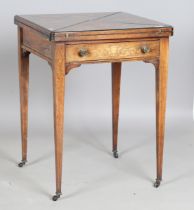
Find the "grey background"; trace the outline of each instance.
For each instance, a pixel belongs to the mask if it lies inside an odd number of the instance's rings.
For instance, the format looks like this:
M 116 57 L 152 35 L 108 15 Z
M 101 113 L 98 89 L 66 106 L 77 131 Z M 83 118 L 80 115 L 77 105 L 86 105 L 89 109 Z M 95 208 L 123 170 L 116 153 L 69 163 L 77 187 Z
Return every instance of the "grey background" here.
M 193 82 L 194 50 L 193 39 L 194 35 L 193 12 L 194 4 L 193 0 L 177 1 L 157 1 L 151 0 L 143 1 L 117 0 L 107 1 L 103 0 L 93 1 L 38 0 L 28 1 L 21 0 L 15 1 L 1 1 L 0 14 L 0 96 L 1 100 L 0 123 L 0 208 L 5 209 L 35 209 L 62 209 L 66 208 L 71 209 L 143 209 L 193 209 L 194 177 L 194 168 L 192 164 L 194 156 L 193 140 L 194 138 L 192 117 L 193 99 Z M 65 117 L 65 142 L 64 149 L 63 186 L 64 197 L 57 204 L 53 204 L 49 199 L 55 189 L 54 181 L 53 124 L 52 97 L 52 77 L 50 68 L 46 62 L 31 54 L 30 66 L 29 117 L 29 165 L 22 170 L 17 168 L 16 164 L 20 157 L 20 125 L 18 76 L 17 61 L 17 29 L 13 22 L 14 14 L 25 14 L 85 12 L 96 12 L 100 11 L 123 11 L 143 16 L 173 25 L 175 29 L 175 34 L 170 41 L 170 55 L 168 89 L 166 135 L 164 174 L 164 182 L 160 189 L 155 189 L 151 186 L 155 176 L 155 126 L 154 69 L 152 65 L 141 62 L 123 62 L 120 110 L 119 143 L 120 159 L 115 161 L 111 156 L 111 77 L 110 64 L 84 65 L 70 72 L 66 80 Z

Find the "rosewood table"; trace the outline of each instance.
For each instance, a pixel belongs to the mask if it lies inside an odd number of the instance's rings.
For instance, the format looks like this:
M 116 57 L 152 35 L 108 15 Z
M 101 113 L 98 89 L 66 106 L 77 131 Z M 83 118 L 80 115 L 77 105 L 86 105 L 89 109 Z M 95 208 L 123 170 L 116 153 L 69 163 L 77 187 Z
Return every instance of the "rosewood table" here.
M 56 163 L 56 193 L 53 197 L 54 202 L 60 197 L 61 193 L 62 167 L 64 112 L 64 103 L 65 81 L 66 76 L 72 68 L 78 67 L 82 64 L 90 63 L 109 62 L 112 66 L 112 114 L 113 144 L 112 148 L 114 157 L 118 159 L 117 144 L 118 128 L 120 84 L 121 74 L 121 63 L 124 61 L 142 61 L 151 63 L 155 66 L 156 84 L 156 145 L 157 161 L 157 177 L 154 186 L 158 187 L 162 179 L 163 146 L 164 142 L 165 115 L 168 66 L 169 38 L 173 33 L 173 28 L 168 25 L 144 18 L 121 12 L 115 12 L 111 13 L 92 13 L 70 14 L 34 15 L 30 15 L 14 16 L 15 23 L 18 27 L 18 53 L 20 89 L 21 119 L 22 147 L 22 160 L 19 164 L 20 168 L 27 162 L 27 142 L 28 108 L 29 59 L 29 54 L 32 53 L 48 61 L 52 69 L 53 81 L 54 120 L 55 159 Z

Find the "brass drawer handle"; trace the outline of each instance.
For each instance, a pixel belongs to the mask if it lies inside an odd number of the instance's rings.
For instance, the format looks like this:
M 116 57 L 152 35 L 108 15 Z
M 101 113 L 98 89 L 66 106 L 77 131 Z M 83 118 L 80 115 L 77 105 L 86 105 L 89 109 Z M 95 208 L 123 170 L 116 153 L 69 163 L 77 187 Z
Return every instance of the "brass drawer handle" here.
M 81 48 L 78 53 L 78 54 L 80 57 L 84 57 L 88 55 L 89 53 L 88 49 L 84 48 Z
M 150 48 L 148 46 L 144 46 L 142 47 L 141 48 L 141 52 L 145 54 L 150 52 Z

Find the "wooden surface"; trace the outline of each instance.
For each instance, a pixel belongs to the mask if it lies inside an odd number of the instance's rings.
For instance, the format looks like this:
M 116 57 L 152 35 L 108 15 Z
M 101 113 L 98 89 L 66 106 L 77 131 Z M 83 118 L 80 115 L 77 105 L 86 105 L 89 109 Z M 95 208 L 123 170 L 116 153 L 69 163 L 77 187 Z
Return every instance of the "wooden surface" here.
M 83 44 L 67 45 L 66 51 L 67 57 L 67 63 L 76 62 L 84 63 L 93 61 L 97 62 L 104 61 L 109 60 L 107 61 L 120 60 L 130 59 L 141 58 L 139 59 L 146 58 L 151 58 L 159 56 L 159 42 L 158 40 L 156 41 L 149 41 L 127 42 L 110 43 L 92 44 Z M 79 55 L 79 51 L 83 49 L 87 51 L 87 55 L 86 55 L 82 57 Z M 142 51 L 143 47 L 147 47 L 149 48 L 149 52 L 145 53 Z
M 28 96 L 29 76 L 29 52 L 23 51 L 22 47 L 23 37 L 23 33 L 22 29 L 19 28 L 18 31 L 18 56 L 19 74 L 20 94 L 20 100 L 21 120 L 21 126 L 22 146 L 22 161 L 25 162 L 27 161 L 27 144 L 28 124 Z
M 53 44 L 52 47 L 52 52 L 53 60 L 52 64 L 53 78 L 53 91 L 54 111 L 54 129 L 55 149 L 56 173 L 56 191 L 57 193 L 61 193 L 62 168 L 62 164 L 63 144 L 63 133 L 64 127 L 63 129 L 64 119 L 64 101 L 65 81 L 65 74 L 64 70 L 65 64 L 65 59 L 64 55 L 65 51 L 65 46 L 62 44 Z
M 115 13 L 96 13 L 74 14 L 52 15 L 35 15 L 15 16 L 15 22 L 18 26 L 18 42 L 20 93 L 21 115 L 22 145 L 22 161 L 26 161 L 27 157 L 27 131 L 28 109 L 28 92 L 29 70 L 29 53 L 32 53 L 42 58 L 48 62 L 52 68 L 53 82 L 54 122 L 55 156 L 56 166 L 56 196 L 54 200 L 61 194 L 62 174 L 63 136 L 65 77 L 71 69 L 77 67 L 85 63 L 92 63 L 107 62 L 112 63 L 112 130 L 113 134 L 112 139 L 113 144 L 112 146 L 114 157 L 118 157 L 117 151 L 118 133 L 119 107 L 120 86 L 121 74 L 121 65 L 123 61 L 143 61 L 151 63 L 155 66 L 156 76 L 156 143 L 157 165 L 157 179 L 155 185 L 157 187 L 162 179 L 162 171 L 165 118 L 167 83 L 168 61 L 168 48 L 169 36 L 171 36 L 173 31 L 172 27 L 158 22 L 121 12 Z
M 156 69 L 156 141 L 157 161 L 157 180 L 161 181 L 162 179 L 162 172 L 163 154 L 164 140 L 165 120 L 166 102 L 167 86 L 168 68 L 168 64 L 169 44 L 169 39 L 165 38 L 164 38 L 160 40 L 160 57 L 158 62 L 158 66 Z
M 38 55 L 43 57 L 45 59 L 51 60 L 51 42 L 42 35 L 36 31 L 33 30 L 27 27 L 24 27 L 23 30 L 23 46 L 27 48 L 25 49 L 30 49 L 34 51 L 34 53 L 38 54 Z
M 69 14 L 60 14 L 38 15 L 27 15 L 15 16 L 15 23 L 21 26 L 22 25 L 28 26 L 42 33 L 46 36 L 48 36 L 50 40 L 60 41 L 75 40 L 82 40 L 87 38 L 92 39 L 104 39 L 108 36 L 109 39 L 111 34 L 114 36 L 119 34 L 121 37 L 126 38 L 131 35 L 135 35 L 134 32 L 142 34 L 145 36 L 150 33 L 159 36 L 172 34 L 172 27 L 168 25 L 152 20 L 151 20 L 123 12 L 113 12 L 111 13 L 91 13 Z M 94 35 L 99 35 L 95 38 Z
M 120 62 L 118 63 L 112 63 L 112 130 L 113 136 L 112 134 L 113 141 L 112 150 L 113 152 L 117 152 L 118 133 L 118 129 L 119 111 L 120 93 L 120 89 L 121 73 L 121 64 Z

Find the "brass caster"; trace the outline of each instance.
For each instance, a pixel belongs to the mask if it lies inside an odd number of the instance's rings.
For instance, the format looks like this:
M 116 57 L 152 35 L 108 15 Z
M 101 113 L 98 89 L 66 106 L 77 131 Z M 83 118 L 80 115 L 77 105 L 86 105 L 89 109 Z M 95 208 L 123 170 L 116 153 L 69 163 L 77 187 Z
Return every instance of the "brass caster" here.
M 157 179 L 156 180 L 154 184 L 154 187 L 157 188 L 160 186 L 161 180 Z
M 23 167 L 26 163 L 27 161 L 26 160 L 22 160 L 18 165 L 18 167 Z
M 52 199 L 54 201 L 56 201 L 60 198 L 61 194 L 62 193 L 55 193 L 57 194 L 53 196 Z
M 116 150 L 113 151 L 113 156 L 114 158 L 118 158 L 118 151 Z

